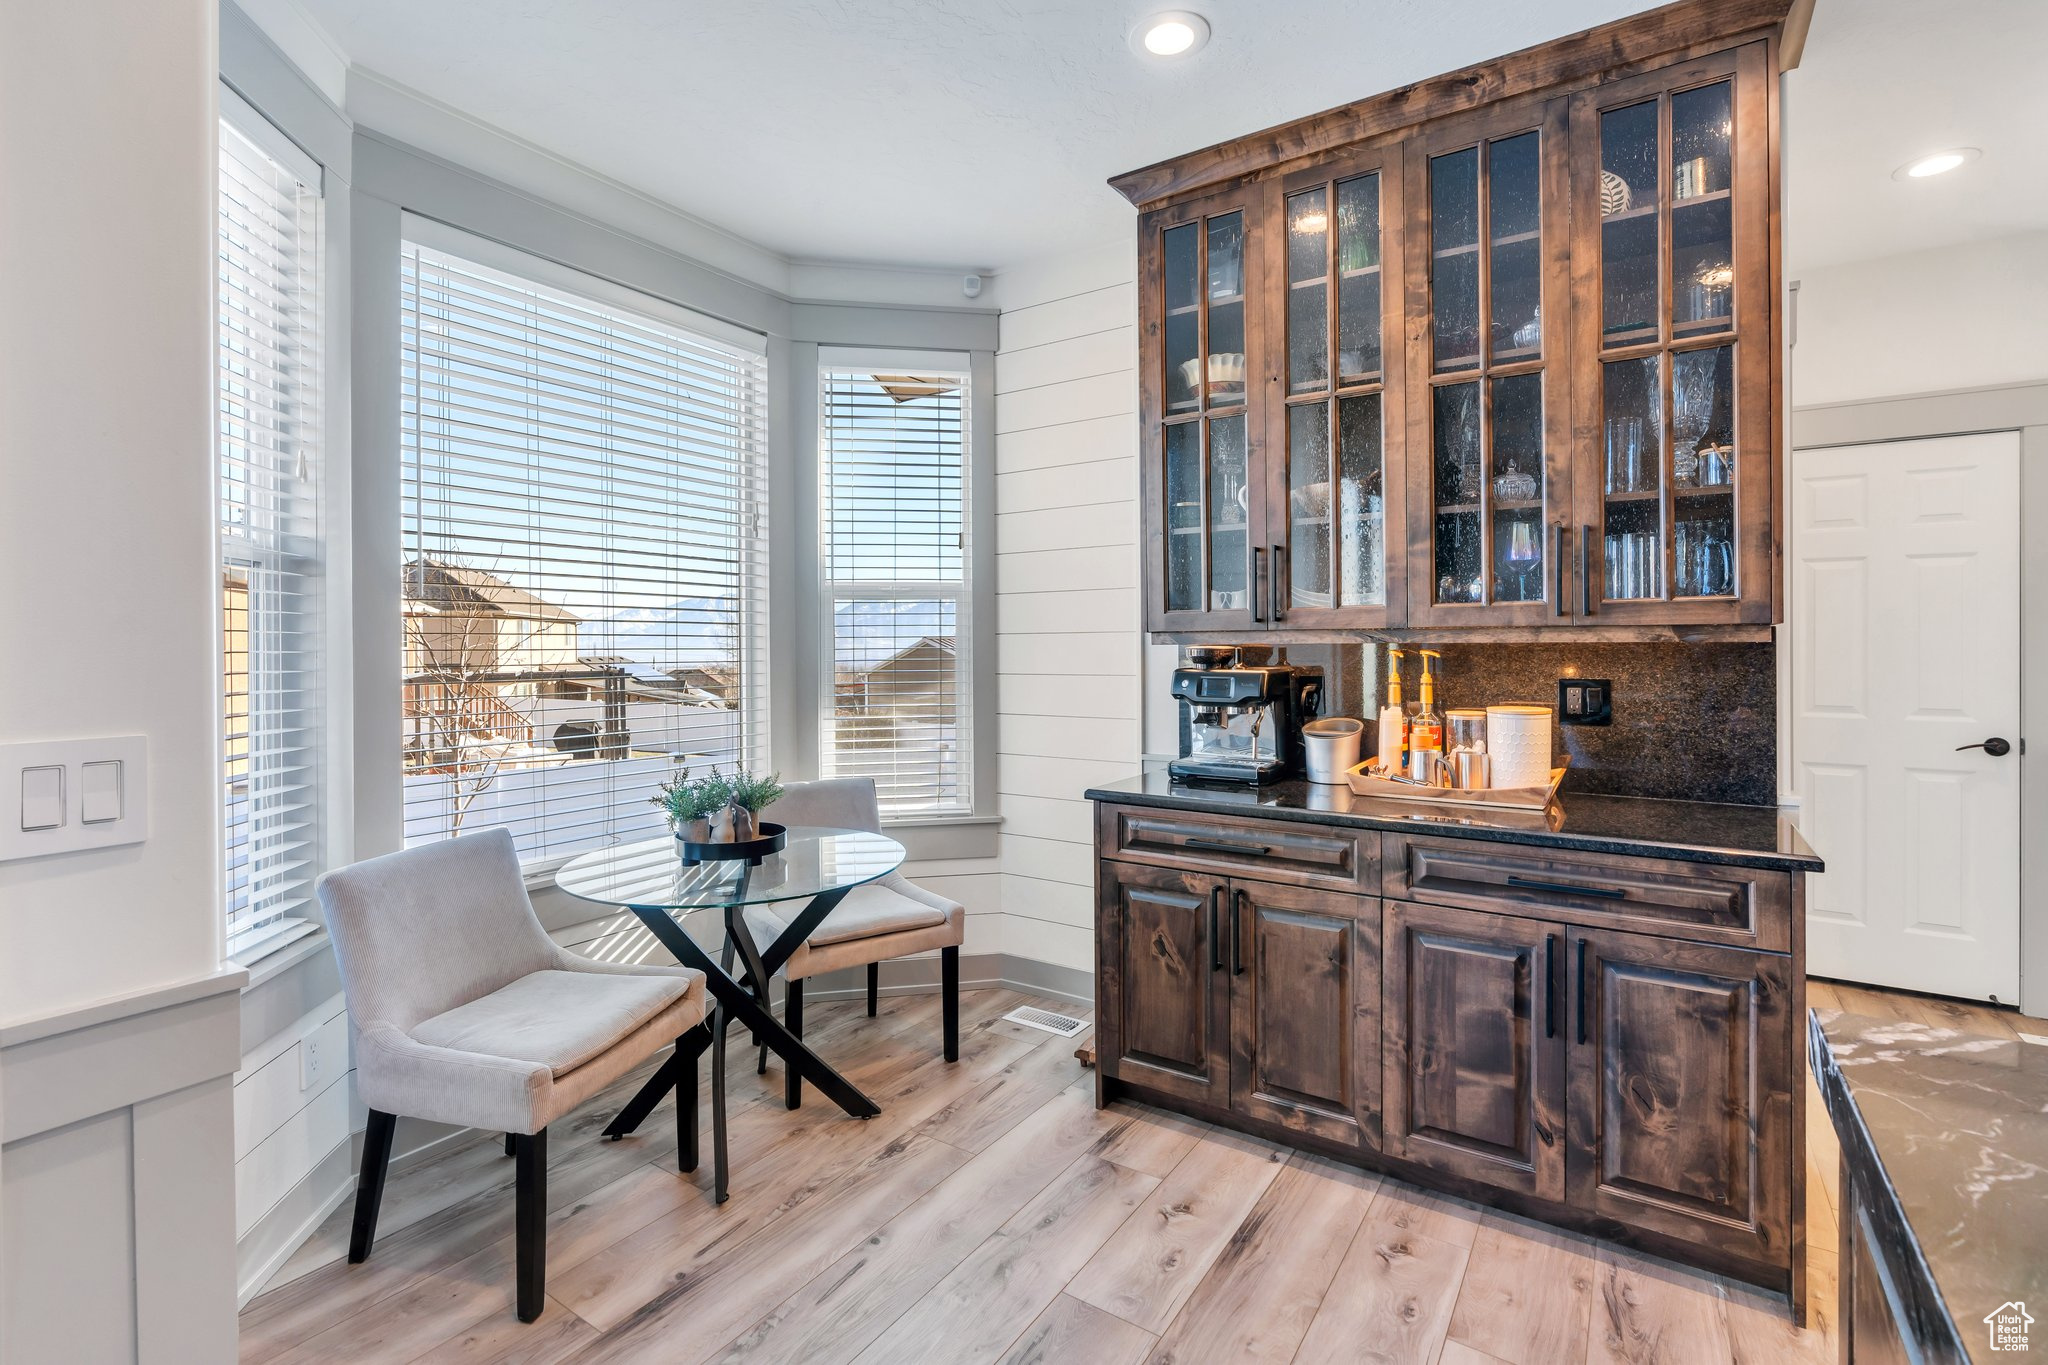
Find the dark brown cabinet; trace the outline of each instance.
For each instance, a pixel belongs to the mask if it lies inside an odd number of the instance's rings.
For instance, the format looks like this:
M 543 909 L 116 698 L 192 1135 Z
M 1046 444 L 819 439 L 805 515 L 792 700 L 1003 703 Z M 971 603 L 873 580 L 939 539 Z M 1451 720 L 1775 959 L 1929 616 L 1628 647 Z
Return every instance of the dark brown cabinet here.
M 1385 1112 L 1384 1145 L 1390 1155 L 1466 1178 L 1553 1201 L 1565 1196 L 1565 1042 L 1559 1025 L 1556 977 L 1559 931 L 1544 923 L 1462 910 L 1389 902 L 1386 911 L 1384 985 Z
M 1105 862 L 1100 867 L 1098 897 L 1099 1057 L 1104 1074 L 1114 1073 L 1166 1095 L 1221 1107 L 1228 1103 L 1231 1076 L 1229 977 L 1225 959 L 1228 884 L 1222 879 L 1197 873 Z
M 1781 6 L 1695 0 L 1117 178 L 1139 209 L 1140 404 L 1148 630 L 1185 637 L 1340 630 L 1690 633 L 1752 638 L 1782 615 L 1776 108 Z
M 1246 881 L 1231 886 L 1232 1109 L 1240 1114 L 1353 1147 L 1374 1147 L 1379 1133 L 1380 1053 L 1380 902 L 1376 899 Z
M 1788 957 L 1627 933 L 1572 929 L 1570 947 L 1576 1001 L 1570 1062 L 1568 1183 L 1571 1202 L 1604 1218 L 1708 1246 L 1727 1256 L 1770 1264 L 1789 1256 L 1790 1179 L 1800 1155 L 1792 1150 L 1793 1045 Z

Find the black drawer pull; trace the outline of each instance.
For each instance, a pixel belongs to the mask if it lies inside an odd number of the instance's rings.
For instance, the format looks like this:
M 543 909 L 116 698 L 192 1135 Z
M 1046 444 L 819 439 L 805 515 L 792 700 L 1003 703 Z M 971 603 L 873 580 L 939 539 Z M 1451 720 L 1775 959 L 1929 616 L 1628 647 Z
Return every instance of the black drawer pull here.
M 1245 907 L 1246 893 L 1240 890 L 1235 893 L 1231 919 L 1231 954 L 1233 975 L 1242 975 L 1244 971 L 1242 953 L 1241 928 Z
M 1586 992 L 1587 940 L 1581 937 L 1577 943 L 1577 1041 L 1581 1046 L 1587 1043 L 1587 1013 Z
M 1223 964 L 1220 931 L 1220 902 L 1224 889 L 1220 884 L 1212 888 L 1209 899 L 1209 937 L 1211 948 L 1211 971 L 1221 971 Z
M 1545 976 L 1545 1037 L 1556 1037 L 1557 989 L 1557 977 L 1555 955 L 1557 935 L 1546 933 L 1545 938 L 1544 970 Z
M 1617 888 L 1581 885 L 1526 878 L 1511 874 L 1507 878 L 1507 884 L 1520 888 L 1574 895 L 1581 895 L 1618 900 L 1627 898 L 1627 891 Z
M 1270 852 L 1270 847 L 1266 845 L 1191 836 L 1185 839 L 1182 846 L 1193 850 L 1242 854 L 1252 856 L 1264 856 Z

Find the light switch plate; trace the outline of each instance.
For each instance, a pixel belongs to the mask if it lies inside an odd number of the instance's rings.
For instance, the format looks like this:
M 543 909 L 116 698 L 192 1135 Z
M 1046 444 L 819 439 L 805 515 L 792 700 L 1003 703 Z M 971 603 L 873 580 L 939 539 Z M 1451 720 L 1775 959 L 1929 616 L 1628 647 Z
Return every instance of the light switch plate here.
M 0 745 L 0 862 L 143 842 L 147 835 L 147 740 L 141 735 Z M 54 770 L 56 781 L 44 770 Z

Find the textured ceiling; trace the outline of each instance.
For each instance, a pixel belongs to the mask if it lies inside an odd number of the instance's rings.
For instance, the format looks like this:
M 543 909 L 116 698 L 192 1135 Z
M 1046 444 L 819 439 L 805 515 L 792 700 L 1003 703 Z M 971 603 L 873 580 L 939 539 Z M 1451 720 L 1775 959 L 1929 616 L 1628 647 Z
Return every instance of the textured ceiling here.
M 1127 232 L 1131 210 L 1103 182 L 1112 174 L 1651 7 L 1641 0 L 1133 0 L 785 0 L 717 4 L 688 0 L 303 0 L 353 62 L 794 259 L 994 268 Z M 1139 58 L 1126 39 L 1136 18 L 1178 4 L 1198 9 L 1215 29 L 1207 49 L 1175 63 Z
M 1804 62 L 1786 81 L 1786 186 L 1787 262 L 1792 273 L 1826 264 L 1884 256 L 1946 244 L 2048 228 L 2048 86 L 2039 72 L 2048 44 L 2048 4 L 2041 0 L 1818 0 Z M 1957 146 L 1979 147 L 1984 157 L 1949 174 L 1918 181 L 1893 181 L 1894 169 L 1929 152 Z

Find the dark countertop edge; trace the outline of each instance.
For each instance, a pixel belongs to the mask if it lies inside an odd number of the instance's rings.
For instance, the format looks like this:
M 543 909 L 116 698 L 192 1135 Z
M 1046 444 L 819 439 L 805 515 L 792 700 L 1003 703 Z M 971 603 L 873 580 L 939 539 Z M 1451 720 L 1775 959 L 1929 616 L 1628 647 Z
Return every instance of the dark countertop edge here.
M 1858 1168 L 1858 1186 L 1883 1204 L 1875 1210 L 1897 1244 L 1889 1248 L 1888 1270 L 1912 1276 L 1912 1284 L 1900 1287 L 1919 1301 L 1905 1307 L 1920 1309 L 1924 1322 L 1901 1324 L 1903 1330 L 1945 1329 L 1946 1341 L 1919 1343 L 1952 1352 L 1952 1359 L 1967 1362 L 1974 1359 L 1962 1337 L 1960 1328 L 1924 1255 L 1847 1082 L 1835 1060 L 1818 1010 L 1808 1009 L 1808 1057 L 1824 1109 L 1836 1133 L 1845 1164 Z M 1846 1203 L 1850 1190 L 1840 1190 L 1837 1197 Z M 1837 1322 L 1837 1333 L 1848 1330 L 1848 1324 Z M 1846 1245 L 1837 1249 L 1841 1257 L 1850 1254 Z
M 1238 814 L 1247 818 L 1284 820 L 1310 824 L 1336 825 L 1380 831 L 1623 855 L 1667 857 L 1674 860 L 1780 871 L 1818 873 L 1825 863 L 1815 854 L 1764 853 L 1710 846 L 1557 831 L 1535 830 L 1359 814 L 1206 802 L 1197 797 L 1126 791 L 1092 787 L 1083 794 L 1093 802 Z M 1670 805 L 1714 805 L 1673 801 Z M 1655 798 L 1601 798 L 1651 801 Z

